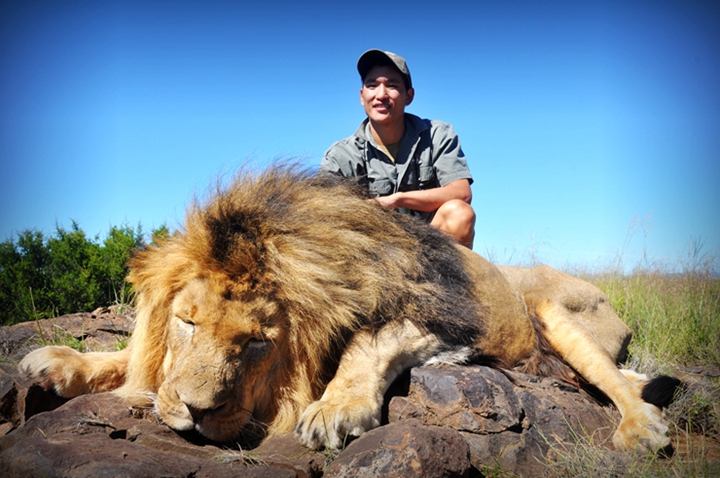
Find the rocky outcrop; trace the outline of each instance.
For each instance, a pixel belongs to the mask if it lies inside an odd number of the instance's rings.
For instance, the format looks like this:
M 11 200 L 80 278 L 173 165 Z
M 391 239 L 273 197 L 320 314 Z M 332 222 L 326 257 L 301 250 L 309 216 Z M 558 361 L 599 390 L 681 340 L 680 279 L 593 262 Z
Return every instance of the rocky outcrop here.
M 25 425 L 0 439 L 0 475 L 7 477 L 45 476 L 52 477 L 87 476 L 170 477 L 223 477 L 240 476 L 263 477 L 289 477 L 318 476 L 310 466 L 314 453 L 310 453 L 304 465 L 284 460 L 282 455 L 288 452 L 286 444 L 277 444 L 277 453 L 265 460 L 255 453 L 228 449 L 205 443 L 198 436 L 183 436 L 158 423 L 148 411 L 130 408 L 112 394 L 104 393 L 78 397 L 56 410 L 36 415 L 29 419 Z
M 30 351 L 43 345 L 50 344 L 58 345 L 72 343 L 81 344 L 86 350 L 105 350 L 116 349 L 118 344 L 127 341 L 133 328 L 133 320 L 132 315 L 123 315 L 112 312 L 108 309 L 100 309 L 95 312 L 72 314 L 50 319 L 44 319 L 28 322 L 24 322 L 10 326 L 0 327 L 0 355 L 7 361 L 18 361 Z
M 537 476 L 540 464 L 550 455 L 553 446 L 560 442 L 571 443 L 575 436 L 585 436 L 591 433 L 597 442 L 608 440 L 620 418 L 614 408 L 602 406 L 573 387 L 558 380 L 534 377 L 514 372 L 505 372 L 481 366 L 451 366 L 440 368 L 416 368 L 411 371 L 411 381 L 408 397 L 393 397 L 389 406 L 389 420 L 393 422 L 416 417 L 426 424 L 448 427 L 458 431 L 469 445 L 471 462 L 474 467 L 497 466 L 524 476 Z
M 222 445 L 208 442 L 196 434 L 180 434 L 159 423 L 150 411 L 132 408 L 110 393 L 79 397 L 67 402 L 27 382 L 8 364 L 0 373 L 0 446 L 0 476 L 112 476 L 221 477 L 225 476 L 322 477 L 394 476 L 453 477 L 481 476 L 484 471 L 500 469 L 524 476 L 539 476 L 544 470 L 543 461 L 552 455 L 554 445 L 563 442 L 571 443 L 579 436 L 592 435 L 596 444 L 611 436 L 619 417 L 614 408 L 604 405 L 565 383 L 481 366 L 447 366 L 414 368 L 387 396 L 384 425 L 353 441 L 341 453 L 328 450 L 311 451 L 303 447 L 291 436 L 272 437 L 250 450 L 234 443 Z
M 99 309 L 91 313 L 71 314 L 55 318 L 21 323 L 10 326 L 0 327 L 0 396 L 0 435 L 20 426 L 30 417 L 41 412 L 55 409 L 67 401 L 53 394 L 48 394 L 39 387 L 28 382 L 18 374 L 14 365 L 28 352 L 44 345 L 72 345 L 81 346 L 85 350 L 116 350 L 119 344 L 127 341 L 133 329 L 133 314 L 122 315 L 116 309 Z

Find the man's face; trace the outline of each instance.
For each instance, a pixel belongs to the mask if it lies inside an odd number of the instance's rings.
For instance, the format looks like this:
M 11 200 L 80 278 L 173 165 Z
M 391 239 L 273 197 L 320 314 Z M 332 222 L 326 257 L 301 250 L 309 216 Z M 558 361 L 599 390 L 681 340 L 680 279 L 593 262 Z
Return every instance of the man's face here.
M 391 66 L 375 66 L 369 72 L 364 79 L 360 94 L 360 99 L 367 115 L 372 122 L 385 126 L 391 126 L 395 121 L 403 120 L 405 107 L 412 102 L 414 95 L 414 89 L 405 90 L 402 74 Z

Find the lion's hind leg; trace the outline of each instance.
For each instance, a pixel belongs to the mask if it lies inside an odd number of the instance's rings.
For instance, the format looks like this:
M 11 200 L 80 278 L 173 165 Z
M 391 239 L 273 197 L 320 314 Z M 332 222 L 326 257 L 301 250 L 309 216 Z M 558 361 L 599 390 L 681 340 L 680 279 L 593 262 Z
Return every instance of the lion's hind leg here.
M 609 352 L 581 325 L 572 319 L 572 315 L 559 303 L 549 300 L 536 307 L 537 316 L 544 328 L 543 333 L 548 341 L 564 360 L 586 380 L 599 389 L 612 400 L 622 416 L 621 422 L 613 437 L 613 442 L 616 447 L 622 449 L 640 448 L 649 451 L 655 452 L 668 446 L 670 442 L 667 432 L 668 428 L 664 421 L 659 408 L 643 399 L 641 386 L 644 379 L 640 374 L 619 371 Z
M 19 366 L 20 371 L 26 374 L 33 382 L 37 383 L 47 390 L 52 389 L 61 397 L 72 398 L 83 394 L 103 392 L 116 389 L 124 383 L 130 351 L 129 347 L 118 352 L 93 352 L 81 353 L 65 346 L 48 346 L 33 351 L 24 357 Z

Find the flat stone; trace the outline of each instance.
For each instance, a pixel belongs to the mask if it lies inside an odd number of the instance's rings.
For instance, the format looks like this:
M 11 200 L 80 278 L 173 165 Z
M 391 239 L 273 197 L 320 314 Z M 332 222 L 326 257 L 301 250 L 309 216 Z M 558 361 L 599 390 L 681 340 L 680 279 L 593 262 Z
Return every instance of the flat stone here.
M 325 478 L 385 476 L 401 478 L 420 477 L 428 478 L 441 477 L 467 477 L 471 467 L 469 446 L 458 432 L 450 428 L 423 425 L 419 420 L 411 419 L 397 422 L 369 431 L 350 444 L 338 458 L 334 460 L 325 473 Z
M 241 476 L 259 477 L 309 477 L 303 470 L 297 470 L 289 463 L 267 461 L 239 450 L 229 450 L 219 445 L 193 442 L 160 423 L 146 410 L 132 408 L 111 392 L 77 397 L 54 411 L 36 414 L 21 427 L 0 439 L 0 473 L 3 477 L 56 476 L 70 477 L 79 476 L 185 477 L 190 476 L 221 477 Z

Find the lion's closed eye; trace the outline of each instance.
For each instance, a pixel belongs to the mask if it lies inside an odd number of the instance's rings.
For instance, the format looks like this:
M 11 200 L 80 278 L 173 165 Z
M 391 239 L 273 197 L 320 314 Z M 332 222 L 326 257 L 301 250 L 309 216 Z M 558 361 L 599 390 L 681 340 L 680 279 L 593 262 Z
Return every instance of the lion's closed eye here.
M 176 320 L 179 328 L 184 332 L 191 335 L 195 333 L 196 324 L 193 321 L 188 319 L 181 316 L 176 316 Z
M 262 358 L 269 352 L 273 345 L 273 343 L 269 340 L 264 339 L 260 338 L 250 338 L 246 343 L 244 347 L 244 351 L 247 356 L 246 357 L 247 360 L 258 360 Z

